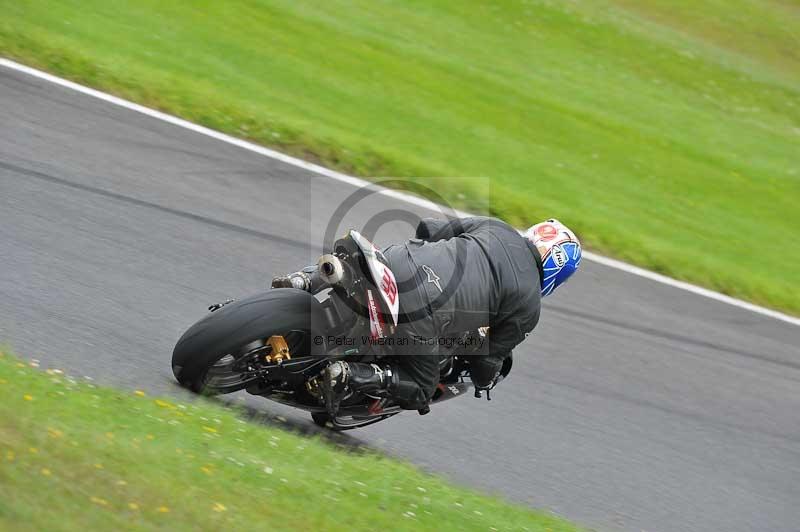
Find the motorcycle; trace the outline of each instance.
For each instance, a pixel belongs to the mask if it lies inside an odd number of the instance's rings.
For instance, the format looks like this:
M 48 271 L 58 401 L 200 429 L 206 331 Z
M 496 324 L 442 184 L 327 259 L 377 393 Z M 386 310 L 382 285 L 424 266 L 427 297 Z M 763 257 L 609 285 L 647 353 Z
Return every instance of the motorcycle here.
M 387 419 L 401 412 L 401 407 L 385 396 L 353 392 L 344 397 L 335 416 L 331 416 L 326 409 L 320 388 L 320 373 L 335 360 L 375 363 L 387 356 L 383 345 L 399 325 L 399 294 L 395 277 L 382 254 L 369 240 L 353 229 L 346 236 L 336 241 L 331 252 L 320 257 L 316 270 L 304 273 L 296 288 L 276 288 L 236 301 L 231 300 L 209 307 L 210 313 L 188 329 L 176 344 L 172 358 L 172 372 L 180 384 L 197 393 L 212 395 L 233 393 L 240 390 L 310 412 L 315 424 L 338 430 L 359 428 Z M 441 356 L 439 384 L 429 404 L 436 404 L 466 394 L 472 389 L 468 358 L 453 350 L 453 354 Z M 511 362 L 510 358 L 501 371 L 501 379 L 509 373 Z M 478 332 L 464 332 L 465 338 Z

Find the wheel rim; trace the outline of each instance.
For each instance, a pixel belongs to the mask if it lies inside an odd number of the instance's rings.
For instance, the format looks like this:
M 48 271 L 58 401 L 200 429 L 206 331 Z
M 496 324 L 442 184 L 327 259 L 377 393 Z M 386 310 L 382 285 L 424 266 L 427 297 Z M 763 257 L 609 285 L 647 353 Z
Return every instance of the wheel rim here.
M 202 388 L 202 393 L 212 394 L 225 393 L 244 388 L 254 377 L 244 372 L 233 371 L 237 360 L 232 354 L 227 354 L 210 367 L 203 379 Z
M 230 353 L 222 355 L 214 364 L 210 366 L 201 380 L 200 392 L 209 395 L 229 393 L 246 388 L 249 385 L 258 380 L 260 369 L 269 365 L 263 362 L 265 356 L 271 353 L 271 349 L 264 338 L 243 345 L 236 354 Z M 290 352 L 297 353 L 298 348 L 302 348 L 307 334 L 302 331 L 290 331 L 283 336 L 290 348 Z

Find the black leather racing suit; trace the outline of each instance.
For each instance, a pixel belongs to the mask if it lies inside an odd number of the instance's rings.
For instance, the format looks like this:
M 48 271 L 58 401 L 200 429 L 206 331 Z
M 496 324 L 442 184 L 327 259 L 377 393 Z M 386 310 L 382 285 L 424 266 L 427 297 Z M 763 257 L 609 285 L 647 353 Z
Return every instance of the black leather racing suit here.
M 540 315 L 541 259 L 537 249 L 511 226 L 497 219 L 485 217 L 473 217 L 448 221 L 424 218 L 418 225 L 415 238 L 405 243 L 390 246 L 382 251 L 397 279 L 400 296 L 400 324 L 396 335 L 408 341 L 392 348 L 392 354 L 397 355 L 399 384 L 392 394 L 404 408 L 422 408 L 432 396 L 439 380 L 439 360 L 443 351 L 466 332 L 489 326 L 489 332 L 481 348 L 468 347 L 474 383 L 480 388 L 491 384 L 499 371 L 504 360 L 537 324 Z

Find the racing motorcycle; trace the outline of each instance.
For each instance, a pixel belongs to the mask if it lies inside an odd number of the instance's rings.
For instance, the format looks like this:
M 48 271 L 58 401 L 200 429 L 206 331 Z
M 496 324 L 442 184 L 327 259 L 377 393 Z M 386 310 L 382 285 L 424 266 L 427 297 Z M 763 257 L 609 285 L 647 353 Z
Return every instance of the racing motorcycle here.
M 321 372 L 335 360 L 374 363 L 386 357 L 382 343 L 393 334 L 399 322 L 399 294 L 395 277 L 382 254 L 370 241 L 355 230 L 350 230 L 346 236 L 336 241 L 331 252 L 320 257 L 316 268 L 306 269 L 300 278 L 293 280 L 294 288 L 276 288 L 236 301 L 231 300 L 209 307 L 209 313 L 185 332 L 173 349 L 172 370 L 179 383 L 195 392 L 208 395 L 226 394 L 242 390 L 278 402 L 308 411 L 316 424 L 338 430 L 362 427 L 384 420 L 401 412 L 401 408 L 387 397 L 353 392 L 344 397 L 335 416 L 331 416 L 326 409 L 320 387 Z M 441 357 L 440 381 L 430 404 L 436 404 L 468 393 L 473 386 L 469 378 L 469 359 L 454 350 L 452 354 Z M 500 373 L 503 379 L 510 370 L 510 358 Z M 464 335 L 478 334 L 485 335 L 485 331 L 466 331 Z M 361 337 L 368 341 L 354 341 Z

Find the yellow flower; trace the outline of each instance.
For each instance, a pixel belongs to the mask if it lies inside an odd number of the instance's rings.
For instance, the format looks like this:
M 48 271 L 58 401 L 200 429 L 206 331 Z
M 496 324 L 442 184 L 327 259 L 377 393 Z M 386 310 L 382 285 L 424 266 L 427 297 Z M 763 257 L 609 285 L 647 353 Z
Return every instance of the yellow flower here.
M 91 498 L 90 496 L 90 501 L 96 504 L 103 506 L 108 506 L 108 501 L 105 500 L 105 499 L 93 496 Z
M 104 469 L 104 466 L 100 463 L 95 463 L 94 466 L 97 469 Z
M 160 513 L 167 513 L 170 511 L 168 507 L 164 506 L 161 506 L 157 508 L 157 511 Z
M 174 407 L 171 403 L 161 400 L 158 399 L 153 402 L 158 406 L 164 408 L 174 408 Z
M 29 394 L 25 394 L 24 396 L 23 394 L 23 399 L 27 401 L 31 401 L 33 400 L 33 396 Z
M 142 397 L 146 395 L 144 391 L 140 390 L 137 390 L 133 393 L 136 395 Z
M 128 508 L 132 510 L 138 510 L 139 508 L 138 504 L 134 502 L 130 502 L 129 504 L 128 502 Z
M 216 433 L 218 432 L 216 428 L 205 426 L 203 426 L 203 430 L 204 430 L 210 433 Z
M 51 471 L 50 470 L 46 468 L 42 468 L 40 471 L 42 475 L 46 476 L 50 476 L 51 475 Z
M 147 434 L 146 437 L 147 440 L 154 440 L 154 436 L 151 434 Z
M 201 471 L 209 475 L 212 474 L 212 470 L 211 468 L 207 466 L 204 466 L 200 468 Z
M 114 438 L 114 434 L 111 432 L 106 432 L 105 434 L 106 438 L 111 439 L 113 439 Z
M 37 454 L 38 453 L 38 449 L 35 447 L 30 447 L 29 450 L 29 452 L 33 454 Z
M 218 512 L 223 512 L 227 510 L 227 508 L 222 504 L 217 502 L 216 504 L 215 502 L 213 508 L 212 506 L 213 511 Z

